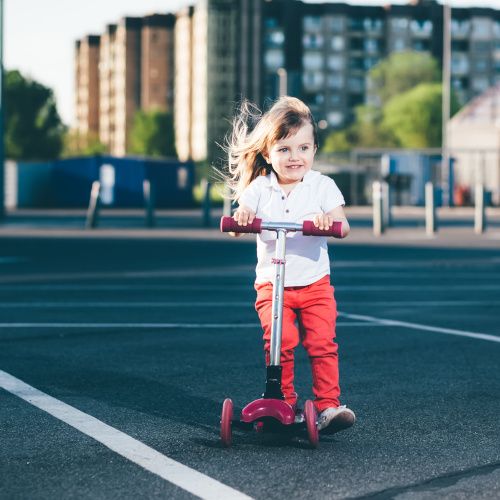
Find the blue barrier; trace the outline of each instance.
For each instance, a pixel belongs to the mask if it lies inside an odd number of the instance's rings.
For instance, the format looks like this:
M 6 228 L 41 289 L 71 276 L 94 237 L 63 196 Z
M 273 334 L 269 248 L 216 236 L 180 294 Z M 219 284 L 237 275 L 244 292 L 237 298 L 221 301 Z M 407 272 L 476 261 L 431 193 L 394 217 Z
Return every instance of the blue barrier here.
M 102 185 L 104 206 L 115 207 L 144 208 L 143 181 L 149 180 L 154 191 L 156 208 L 177 208 L 193 206 L 194 164 L 190 162 L 182 162 L 175 160 L 162 160 L 128 157 L 120 158 L 104 155 L 100 156 L 70 158 L 43 163 L 42 167 L 38 164 L 18 162 L 17 166 L 19 182 L 17 187 L 18 193 L 26 193 L 25 197 L 17 197 L 24 202 L 17 206 L 30 207 L 54 207 L 87 208 L 92 182 L 99 180 Z M 34 187 L 38 185 L 36 198 L 29 196 Z M 43 172 L 44 184 L 40 184 L 40 176 Z

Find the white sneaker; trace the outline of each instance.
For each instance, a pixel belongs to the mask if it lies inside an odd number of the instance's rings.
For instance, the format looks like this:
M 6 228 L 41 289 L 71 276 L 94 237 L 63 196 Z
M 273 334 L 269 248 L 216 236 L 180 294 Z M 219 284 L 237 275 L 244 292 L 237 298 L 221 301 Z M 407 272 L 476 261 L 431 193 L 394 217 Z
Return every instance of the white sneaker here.
M 321 412 L 318 418 L 318 430 L 322 430 L 327 434 L 332 434 L 348 428 L 352 426 L 355 423 L 356 417 L 353 411 L 344 405 L 336 408 L 332 407 L 327 408 Z

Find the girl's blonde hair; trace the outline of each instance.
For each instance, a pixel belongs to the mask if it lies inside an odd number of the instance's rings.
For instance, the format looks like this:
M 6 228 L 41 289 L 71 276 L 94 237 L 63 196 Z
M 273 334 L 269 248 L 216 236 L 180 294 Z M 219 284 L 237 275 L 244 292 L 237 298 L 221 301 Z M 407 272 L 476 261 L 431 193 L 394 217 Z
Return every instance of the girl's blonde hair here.
M 283 95 L 264 115 L 254 104 L 244 100 L 240 107 L 240 112 L 233 122 L 232 133 L 227 141 L 228 163 L 228 175 L 226 179 L 233 193 L 231 197 L 236 200 L 240 197 L 244 189 L 258 176 L 268 174 L 271 170 L 271 165 L 267 163 L 263 156 L 276 141 L 286 138 L 295 133 L 304 125 L 309 123 L 313 126 L 314 142 L 318 147 L 317 127 L 311 112 L 307 105 L 299 99 Z

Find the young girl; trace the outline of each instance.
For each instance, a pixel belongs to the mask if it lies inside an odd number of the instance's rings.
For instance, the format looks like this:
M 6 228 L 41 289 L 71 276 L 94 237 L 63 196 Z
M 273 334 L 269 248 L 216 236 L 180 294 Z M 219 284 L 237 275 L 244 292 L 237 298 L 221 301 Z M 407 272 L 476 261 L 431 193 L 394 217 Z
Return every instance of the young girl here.
M 233 217 L 242 227 L 252 223 L 255 217 L 271 221 L 300 223 L 305 220 L 313 220 L 316 227 L 327 229 L 335 221 L 342 221 L 341 238 L 347 237 L 350 229 L 343 210 L 344 198 L 333 180 L 312 169 L 318 145 L 316 124 L 308 107 L 299 99 L 285 96 L 281 98 L 263 115 L 252 105 L 244 102 L 240 116 L 233 122 L 233 132 L 228 145 L 230 182 L 239 205 Z M 330 284 L 330 265 L 326 237 L 309 237 L 297 232 L 287 234 L 287 245 L 281 355 L 282 375 L 282 390 L 286 401 L 297 410 L 297 395 L 294 390 L 294 349 L 301 340 L 310 358 L 312 371 L 314 403 L 319 414 L 318 428 L 332 433 L 353 426 L 355 419 L 355 412 L 340 404 L 337 345 L 334 341 L 337 312 L 333 288 Z M 257 236 L 257 249 L 258 259 L 255 285 L 257 297 L 255 306 L 263 328 L 264 348 L 267 365 L 269 358 L 274 267 L 272 261 L 275 251 L 276 236 L 274 232 L 264 231 Z

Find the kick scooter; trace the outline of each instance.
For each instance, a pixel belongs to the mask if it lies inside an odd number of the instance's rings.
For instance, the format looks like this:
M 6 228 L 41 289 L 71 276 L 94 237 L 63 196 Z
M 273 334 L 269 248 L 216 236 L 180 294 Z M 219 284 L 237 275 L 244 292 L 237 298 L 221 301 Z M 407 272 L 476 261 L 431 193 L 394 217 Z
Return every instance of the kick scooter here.
M 306 428 L 310 445 L 315 449 L 319 444 L 319 434 L 317 426 L 317 413 L 313 403 L 310 399 L 305 402 L 303 414 L 303 422 L 296 423 L 295 409 L 285 401 L 281 386 L 282 368 L 280 362 L 281 345 L 286 247 L 286 233 L 300 231 L 306 236 L 340 236 L 341 228 L 341 222 L 335 222 L 327 230 L 319 230 L 312 221 L 305 221 L 301 224 L 285 222 L 267 222 L 257 218 L 250 224 L 246 226 L 241 226 L 231 217 L 222 217 L 220 225 L 221 232 L 248 233 L 259 233 L 263 230 L 275 231 L 277 235 L 275 257 L 272 261 L 275 266 L 275 278 L 273 284 L 272 315 L 272 321 L 270 347 L 270 362 L 267 368 L 265 391 L 262 397 L 247 404 L 242 410 L 240 420 L 233 419 L 233 401 L 228 398 L 224 400 L 222 409 L 220 435 L 223 446 L 230 447 L 232 443 L 232 426 L 247 430 L 255 429 L 261 431 L 267 428 L 276 429 L 281 427 L 302 429 Z

